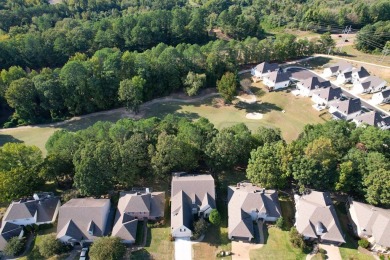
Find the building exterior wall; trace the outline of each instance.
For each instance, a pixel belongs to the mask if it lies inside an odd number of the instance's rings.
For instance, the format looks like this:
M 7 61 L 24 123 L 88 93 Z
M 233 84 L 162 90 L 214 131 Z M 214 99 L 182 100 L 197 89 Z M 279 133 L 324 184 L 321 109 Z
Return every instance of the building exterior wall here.
M 300 93 L 301 96 L 305 96 L 307 97 L 312 96 L 312 94 L 310 90 L 305 87 L 299 82 L 298 84 L 297 82 L 297 88 L 299 89 Z
M 325 68 L 323 74 L 324 77 L 330 77 L 334 75 L 336 75 L 336 73 L 332 73 L 331 69 L 329 68 Z
M 281 82 L 274 84 L 274 90 L 280 89 L 287 88 L 289 84 L 289 81 L 283 81 L 285 82 Z
M 318 95 L 315 94 L 311 96 L 313 97 L 311 98 L 314 103 L 322 105 L 322 104 L 326 105 L 328 104 L 327 100 L 326 100 L 322 98 Z
M 381 104 L 384 100 L 382 93 L 375 93 L 374 95 L 373 93 L 372 99 L 371 99 L 374 104 Z
M 184 226 L 179 227 L 181 228 L 175 228 L 177 229 L 172 232 L 172 236 L 176 238 L 185 237 L 191 237 L 192 235 L 192 231 L 188 228 Z

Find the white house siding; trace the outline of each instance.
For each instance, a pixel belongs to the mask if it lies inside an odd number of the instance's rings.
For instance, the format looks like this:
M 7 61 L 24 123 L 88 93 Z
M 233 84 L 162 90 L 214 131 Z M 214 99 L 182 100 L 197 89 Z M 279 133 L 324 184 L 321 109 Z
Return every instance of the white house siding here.
M 325 68 L 323 74 L 324 77 L 330 77 L 334 75 L 336 75 L 336 73 L 332 73 L 331 69 L 329 68 Z
M 299 89 L 300 93 L 301 96 L 310 97 L 312 94 L 310 90 L 305 87 L 300 83 L 297 83 L 297 89 Z
M 176 228 L 176 229 L 172 234 L 172 236 L 176 238 L 187 237 L 191 237 L 192 235 L 192 231 L 188 228 L 184 226 L 179 227 L 181 228 Z
M 61 242 L 65 243 L 69 243 L 69 240 L 73 238 L 69 236 L 63 236 L 59 238 L 58 238 Z
M 275 84 L 275 83 L 267 78 L 264 78 L 263 83 L 271 89 L 274 90 L 280 89 L 288 87 L 289 81 L 279 82 Z
M 357 116 L 361 114 L 361 111 L 360 111 L 353 113 L 346 116 L 345 120 L 347 120 L 348 121 L 353 119 Z
M 384 100 L 383 95 L 381 92 L 379 93 L 377 93 L 373 94 L 372 99 L 371 98 L 372 103 L 377 104 L 379 104 L 383 103 Z
M 321 105 L 327 105 L 328 102 L 326 102 L 328 101 L 318 95 L 315 94 L 311 96 L 313 97 L 311 98 L 314 103 Z
M 351 78 L 345 78 L 345 75 L 343 74 L 339 74 L 337 77 L 337 83 L 341 84 L 345 84 L 346 83 L 351 82 Z

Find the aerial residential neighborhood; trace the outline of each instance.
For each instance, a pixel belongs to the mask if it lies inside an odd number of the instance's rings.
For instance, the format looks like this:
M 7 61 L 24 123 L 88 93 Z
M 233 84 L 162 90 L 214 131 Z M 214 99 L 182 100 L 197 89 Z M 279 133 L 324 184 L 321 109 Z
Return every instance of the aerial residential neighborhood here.
M 112 0 L 1 0 L 0 5 L 0 259 L 41 260 L 213 260 L 272 260 L 281 259 L 320 260 L 390 260 L 390 0 L 321 1 L 317 0 L 279 1 L 156 0 L 150 1 Z

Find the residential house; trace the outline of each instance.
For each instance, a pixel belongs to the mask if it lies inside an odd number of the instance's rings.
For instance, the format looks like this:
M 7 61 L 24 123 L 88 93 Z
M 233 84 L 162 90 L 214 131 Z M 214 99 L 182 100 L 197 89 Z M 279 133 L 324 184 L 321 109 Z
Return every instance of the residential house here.
M 367 238 L 373 247 L 371 249 L 378 250 L 385 250 L 390 247 L 390 209 L 384 209 L 376 207 L 349 199 L 349 217 L 351 218 L 352 222 L 353 229 L 356 235 L 363 238 Z
M 345 242 L 344 235 L 337 217 L 335 209 L 328 192 L 311 191 L 301 196 L 297 195 L 294 196 L 296 209 L 295 220 L 295 226 L 298 232 L 304 236 L 304 239 L 313 240 L 317 240 L 323 243 L 329 243 L 339 245 Z
M 114 224 L 112 232 L 112 236 L 120 237 L 124 243 L 130 244 L 135 242 L 137 230 L 137 224 L 139 220 L 157 220 L 164 217 L 165 192 L 150 192 L 149 188 L 146 189 L 128 192 L 121 192 Z
M 370 76 L 370 73 L 362 66 L 357 69 L 353 69 L 352 72 L 352 83 L 358 82 L 361 81 Z
M 338 101 L 341 97 L 342 92 L 341 88 L 337 87 L 336 88 L 332 87 L 325 87 L 327 88 L 322 88 L 316 89 L 312 91 L 312 98 L 311 98 L 313 102 L 320 106 L 328 106 L 333 102 Z
M 251 241 L 254 237 L 254 228 L 258 228 L 252 222 L 260 220 L 263 221 L 276 221 L 281 215 L 280 205 L 279 204 L 277 191 L 273 190 L 266 190 L 248 182 L 242 182 L 234 186 L 228 186 L 228 235 L 229 239 L 234 239 L 246 241 Z
M 277 71 L 279 71 L 279 65 L 275 63 L 272 63 L 264 62 L 260 64 L 259 64 L 255 67 L 251 69 L 251 73 L 255 80 L 255 81 L 262 80 L 264 76 L 266 76 L 272 72 Z
M 288 87 L 290 82 L 290 75 L 288 72 L 284 72 L 274 71 L 263 77 L 263 83 L 267 86 L 270 91 L 276 90 Z
M 330 87 L 331 85 L 329 81 L 319 81 L 321 80 L 317 77 L 311 77 L 299 82 L 298 82 L 296 86 L 301 96 L 305 96 L 309 97 L 312 96 L 313 91 L 317 89 L 322 88 Z
M 49 193 L 38 193 L 34 194 L 32 198 L 17 200 L 19 201 L 14 201 L 10 204 L 5 213 L 3 218 L 3 222 L 8 222 L 12 223 L 16 225 L 24 226 L 33 224 L 37 225 L 53 223 L 56 219 L 60 205 L 60 199 L 52 194 L 54 193 Z
M 72 199 L 60 207 L 57 229 L 57 239 L 65 243 L 73 244 L 78 243 L 82 245 L 85 243 L 92 243 L 96 238 L 104 236 L 108 234 L 107 225 L 107 221 L 111 204 L 109 199 L 79 198 Z
M 323 74 L 324 77 L 338 76 L 339 74 L 348 72 L 352 71 L 353 67 L 352 64 L 351 64 L 347 62 L 338 62 L 340 63 L 332 64 L 328 67 L 324 69 Z
M 370 76 L 360 81 L 355 81 L 352 91 L 357 94 L 368 93 L 373 93 L 378 92 L 385 88 L 385 87 L 387 83 L 386 81 L 378 77 L 374 76 Z
M 171 197 L 171 233 L 173 237 L 191 237 L 192 235 L 193 222 L 195 214 L 199 217 L 208 218 L 211 210 L 216 208 L 215 201 L 215 186 L 213 177 L 210 175 L 187 175 L 180 173 L 175 173 L 172 178 Z
M 390 101 L 390 89 L 386 89 L 372 95 L 372 99 L 371 99 L 374 104 L 380 104 L 389 103 Z
M 359 98 L 349 99 L 341 101 L 336 101 L 329 105 L 329 112 L 334 115 L 334 119 L 352 120 L 353 119 L 361 113 L 361 101 Z
M 22 238 L 24 233 L 23 228 L 22 226 L 8 222 L 2 221 L 0 224 L 0 251 L 3 251 L 5 248 L 9 240 L 14 237 L 18 237 L 20 239 Z
M 343 72 L 339 74 L 338 73 L 337 79 L 338 80 L 336 80 L 338 84 L 342 84 L 351 83 L 352 81 L 352 71 L 347 71 L 349 72 Z
M 376 111 L 369 111 L 371 112 L 364 113 L 359 115 L 353 119 L 353 122 L 358 126 L 364 125 L 365 124 L 373 126 L 380 128 L 384 130 L 390 128 L 390 117 L 388 116 L 384 116 L 378 112 Z

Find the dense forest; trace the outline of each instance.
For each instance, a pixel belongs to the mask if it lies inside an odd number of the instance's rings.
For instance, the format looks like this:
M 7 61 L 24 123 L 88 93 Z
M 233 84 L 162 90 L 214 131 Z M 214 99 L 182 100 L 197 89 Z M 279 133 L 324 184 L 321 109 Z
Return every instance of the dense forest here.
M 338 31 L 346 25 L 362 28 L 357 38 L 357 48 L 367 52 L 380 51 L 390 37 L 389 27 L 390 5 L 389 0 L 371 1 L 356 0 L 352 1 L 286 0 L 281 1 L 259 0 L 198 0 L 194 1 L 172 0 L 139 1 L 133 0 L 66 0 L 54 5 L 45 0 L 0 0 L 0 113 L 4 116 L 14 113 L 3 126 L 8 127 L 18 125 L 62 120 L 68 117 L 112 108 L 124 105 L 136 109 L 141 102 L 169 94 L 182 88 L 193 89 L 186 92 L 196 94 L 195 89 L 205 86 L 214 87 L 224 72 L 237 70 L 239 65 L 267 61 L 281 61 L 323 52 L 334 46 L 328 34 L 314 40 L 298 39 L 292 35 L 282 34 L 270 35 L 267 30 L 279 27 L 289 27 L 322 32 L 334 30 Z M 231 41 L 216 40 L 212 28 L 217 28 L 230 37 Z
M 62 130 L 54 133 L 46 144 L 48 155 L 44 159 L 38 148 L 9 143 L 0 148 L 0 171 L 1 175 L 0 196 L 4 201 L 23 196 L 27 196 L 39 189 L 44 181 L 55 181 L 62 187 L 77 189 L 74 195 L 91 195 L 98 196 L 113 191 L 151 183 L 155 180 L 169 182 L 171 173 L 175 171 L 211 171 L 216 179 L 223 170 L 233 174 L 235 166 L 247 167 L 246 176 L 249 180 L 266 188 L 284 189 L 293 187 L 302 191 L 308 188 L 345 193 L 374 205 L 390 207 L 390 180 L 388 176 L 390 169 L 390 132 L 373 127 L 356 128 L 355 124 L 344 121 L 330 121 L 324 124 L 306 126 L 298 139 L 288 145 L 281 137 L 280 130 L 261 127 L 253 133 L 242 123 L 219 131 L 204 117 L 194 122 L 184 118 L 169 115 L 163 119 L 152 118 L 135 121 L 126 118 L 115 123 L 99 122 L 85 130 L 74 133 Z

